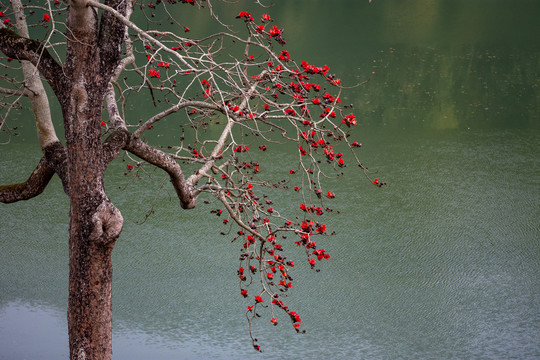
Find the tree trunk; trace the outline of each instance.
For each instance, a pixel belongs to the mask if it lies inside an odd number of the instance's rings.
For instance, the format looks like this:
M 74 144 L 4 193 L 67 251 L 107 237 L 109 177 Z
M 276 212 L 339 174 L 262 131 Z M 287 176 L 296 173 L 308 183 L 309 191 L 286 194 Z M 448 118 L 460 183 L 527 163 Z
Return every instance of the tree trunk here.
M 112 343 L 111 339 L 112 325 L 112 267 L 111 258 L 113 247 L 122 229 L 123 220 L 121 214 L 107 198 L 104 189 L 104 164 L 100 130 L 100 89 L 95 88 L 95 84 L 89 84 L 85 87 L 73 87 L 71 99 L 71 105 L 65 114 L 69 124 L 66 128 L 66 143 L 67 147 L 70 208 L 70 224 L 69 229 L 70 263 L 68 313 L 68 324 L 71 359 L 112 359 Z M 96 101 L 88 99 L 97 93 Z
M 112 271 L 111 256 L 114 244 L 121 231 L 123 220 L 119 212 L 106 197 L 104 189 L 104 165 L 100 128 L 102 91 L 94 84 L 88 82 L 83 86 L 75 85 L 71 92 L 71 104 L 65 112 L 66 124 L 66 143 L 67 147 L 70 208 L 69 242 L 70 250 L 70 262 L 68 316 L 68 322 L 71 359 L 111 359 L 112 355 L 111 333 L 112 329 Z
M 65 126 L 69 187 L 68 194 L 70 199 L 69 254 L 69 280 L 68 325 L 71 360 L 94 359 L 107 360 L 112 358 L 112 268 L 111 257 L 114 244 L 121 232 L 123 221 L 121 214 L 111 203 L 105 195 L 104 184 L 105 161 L 101 139 L 101 108 L 109 80 L 103 76 L 100 65 L 102 61 L 97 44 L 97 15 L 93 9 L 86 6 L 86 0 L 71 0 L 68 18 L 68 44 L 64 69 L 69 85 L 61 102 Z

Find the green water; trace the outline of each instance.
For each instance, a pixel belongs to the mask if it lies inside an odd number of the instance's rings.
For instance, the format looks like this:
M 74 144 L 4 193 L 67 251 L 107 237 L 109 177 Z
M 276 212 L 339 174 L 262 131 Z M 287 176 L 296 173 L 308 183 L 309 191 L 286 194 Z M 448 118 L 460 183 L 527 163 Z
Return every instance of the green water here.
M 114 317 L 113 350 L 115 359 L 218 359 L 241 358 L 390 359 L 540 359 L 540 46 L 538 42 L 540 5 L 537 1 L 371 1 L 341 1 L 284 1 L 267 11 L 286 31 L 287 48 L 295 59 L 331 65 L 334 71 L 352 83 L 371 79 L 366 85 L 348 91 L 343 101 L 353 103 L 360 122 L 353 136 L 364 144 L 360 154 L 367 165 L 391 184 L 382 190 L 367 184 L 353 168 L 346 168 L 346 181 L 330 184 L 337 196 L 332 205 L 343 213 L 323 216 L 338 235 L 322 241 L 333 257 L 316 274 L 303 266 L 295 266 L 295 286 L 288 304 L 301 314 L 307 334 L 296 334 L 285 322 L 276 328 L 261 320 L 254 329 L 265 352 L 261 355 L 251 350 L 244 313 L 246 303 L 238 294 L 237 271 L 239 246 L 219 234 L 221 221 L 209 213 L 213 205 L 183 212 L 164 190 L 156 196 L 163 175 L 127 184 L 121 160 L 111 165 L 107 182 L 108 194 L 123 213 L 126 227 L 114 250 Z M 68 358 L 65 312 L 67 301 L 67 202 L 57 178 L 41 197 L 22 203 L 0 206 L 0 359 L 40 358 Z M 10 146 L 0 147 L 0 183 L 25 180 L 40 156 L 29 122 Z M 267 153 L 276 159 L 267 169 L 285 178 L 289 159 L 284 149 L 270 149 Z M 288 193 L 274 200 L 278 206 L 297 208 Z M 144 225 L 134 225 L 142 220 L 154 200 L 156 212 Z M 292 257 L 303 255 L 290 248 Z

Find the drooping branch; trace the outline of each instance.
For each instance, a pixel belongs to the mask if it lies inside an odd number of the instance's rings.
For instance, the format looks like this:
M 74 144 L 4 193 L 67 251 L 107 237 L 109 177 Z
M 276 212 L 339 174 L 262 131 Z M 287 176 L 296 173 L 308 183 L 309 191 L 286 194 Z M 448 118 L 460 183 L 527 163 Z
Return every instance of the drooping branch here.
M 53 169 L 47 165 L 47 160 L 43 156 L 35 169 L 30 176 L 25 182 L 16 184 L 6 185 L 0 185 L 0 202 L 7 203 L 11 203 L 32 198 L 42 193 L 55 173 Z
M 174 159 L 173 157 L 145 143 L 141 140 L 132 136 L 126 145 L 125 149 L 144 160 L 166 171 L 170 177 L 172 184 L 175 189 L 183 209 L 193 209 L 196 205 L 196 198 L 194 194 L 193 188 L 190 183 L 185 180 L 184 175 L 180 166 Z

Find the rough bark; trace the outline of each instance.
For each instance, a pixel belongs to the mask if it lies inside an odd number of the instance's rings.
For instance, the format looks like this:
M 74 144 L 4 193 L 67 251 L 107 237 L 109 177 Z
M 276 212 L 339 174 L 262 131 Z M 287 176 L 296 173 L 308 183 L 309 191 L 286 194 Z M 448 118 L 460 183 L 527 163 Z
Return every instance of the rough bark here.
M 110 202 L 105 194 L 104 183 L 104 173 L 106 165 L 101 140 L 101 107 L 108 85 L 109 79 L 102 69 L 105 63 L 114 68 L 119 57 L 110 47 L 103 54 L 99 51 L 97 13 L 83 0 L 70 1 L 68 20 L 68 41 L 66 62 L 63 68 L 69 83 L 66 102 L 61 101 L 66 133 L 70 206 L 70 224 L 69 233 L 70 255 L 69 295 L 68 306 L 68 324 L 71 359 L 101 359 L 106 360 L 112 358 L 112 266 L 111 257 L 114 244 L 121 232 L 123 220 L 121 214 Z M 114 24 L 108 23 L 109 28 L 114 28 Z M 115 44 L 118 52 L 121 45 Z
M 23 200 L 27 200 L 41 194 L 48 184 L 54 174 L 54 170 L 48 166 L 45 157 L 43 157 L 28 179 L 28 180 L 22 183 L 6 185 L 0 185 L 0 202 L 7 203 L 11 203 Z

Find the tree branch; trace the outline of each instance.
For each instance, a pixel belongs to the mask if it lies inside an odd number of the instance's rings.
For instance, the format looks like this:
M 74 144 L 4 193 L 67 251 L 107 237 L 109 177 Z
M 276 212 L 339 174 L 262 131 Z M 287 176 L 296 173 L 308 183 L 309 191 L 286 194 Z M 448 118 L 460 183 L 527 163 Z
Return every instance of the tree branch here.
M 88 0 L 87 3 L 89 5 L 106 11 L 112 14 L 122 23 L 136 32 L 140 36 L 156 46 L 160 49 L 178 59 L 192 71 L 196 71 L 184 58 L 184 57 L 177 52 L 167 47 L 155 38 L 149 35 L 148 32 L 144 31 L 137 26 L 122 14 L 116 10 L 111 7 L 93 0 Z
M 187 209 L 193 209 L 196 205 L 196 198 L 194 195 L 193 187 L 185 180 L 182 170 L 178 163 L 169 155 L 145 143 L 141 140 L 135 137 L 130 134 L 130 138 L 125 147 L 125 149 L 142 159 L 162 169 L 168 173 L 180 201 L 182 208 Z
M 38 137 L 42 150 L 48 145 L 54 142 L 58 142 L 51 116 L 48 98 L 36 67 L 29 62 L 25 60 L 21 61 L 25 84 L 26 89 L 30 90 L 31 95 L 29 96 L 31 101 L 35 119 Z M 12 0 L 13 7 L 16 20 L 16 27 L 19 34 L 25 37 L 30 37 L 22 4 L 20 0 Z
M 21 90 L 13 89 L 6 88 L 0 87 L 0 93 L 6 94 L 9 95 L 24 96 L 29 97 L 33 95 L 28 89 Z
M 47 165 L 47 161 L 44 155 L 41 159 L 37 166 L 28 179 L 28 180 L 22 183 L 7 185 L 0 185 L 0 202 L 7 203 L 11 203 L 32 198 L 42 193 L 48 184 L 54 174 L 54 170 Z
M 37 67 L 40 72 L 45 78 L 57 96 L 61 94 L 65 87 L 65 78 L 61 67 L 44 47 L 40 42 L 23 37 L 14 32 L 3 25 L 0 25 L 0 49 L 6 56 L 21 60 L 27 60 Z

